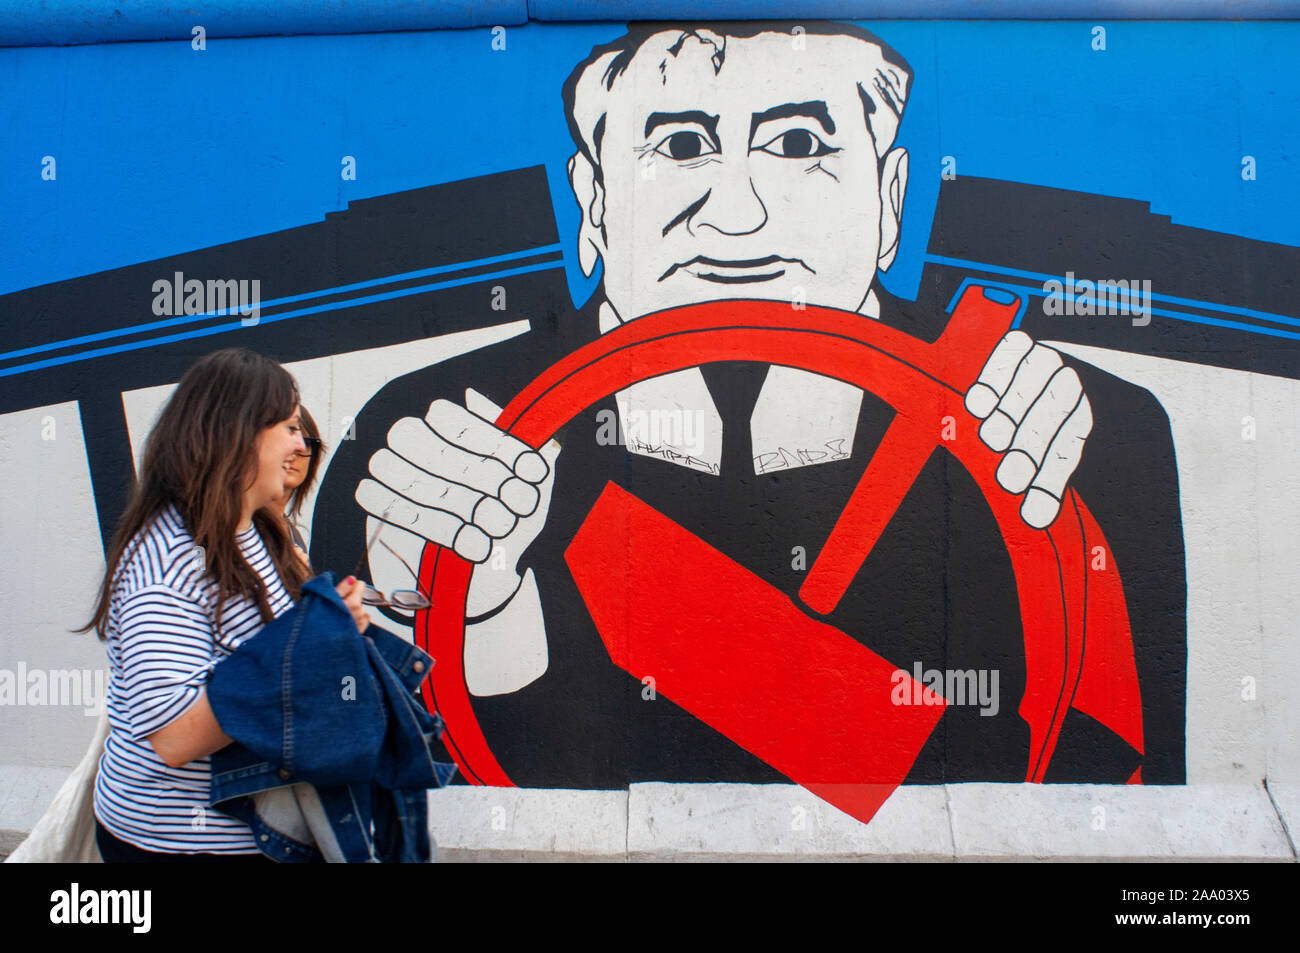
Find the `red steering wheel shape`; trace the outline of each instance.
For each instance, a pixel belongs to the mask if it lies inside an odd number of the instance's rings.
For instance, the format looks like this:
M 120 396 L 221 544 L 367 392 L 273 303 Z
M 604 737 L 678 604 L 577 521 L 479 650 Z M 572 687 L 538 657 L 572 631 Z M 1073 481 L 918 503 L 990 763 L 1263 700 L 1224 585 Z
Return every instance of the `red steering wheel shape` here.
M 942 336 L 932 345 L 855 313 L 769 301 L 720 301 L 658 312 L 625 324 L 559 361 L 529 384 L 504 410 L 495 423 L 531 446 L 540 447 L 581 410 L 638 381 L 701 364 L 720 361 L 755 361 L 801 369 L 844 381 L 881 397 L 897 413 L 828 539 L 812 563 L 799 595 L 813 612 L 824 615 L 835 607 L 932 453 L 942 446 L 970 472 L 992 511 L 1011 558 L 1024 630 L 1028 684 L 1018 712 L 1029 723 L 1031 739 L 1026 781 L 1042 781 L 1068 708 L 1074 707 L 1101 721 L 1142 752 L 1141 707 L 1122 583 L 1099 526 L 1072 489 L 1067 491 L 1058 519 L 1045 531 L 1029 527 L 1019 515 L 1020 499 L 999 487 L 995 474 L 1001 458 L 979 441 L 977 421 L 964 410 L 963 395 L 1014 318 L 1018 302 L 1006 292 L 971 285 L 963 294 Z M 428 544 L 421 559 L 419 587 L 432 595 L 433 608 L 416 614 L 416 642 L 439 661 L 424 686 L 426 701 L 444 719 L 448 749 L 470 782 L 508 787 L 512 783 L 493 755 L 473 714 L 463 673 L 464 609 L 473 565 L 446 548 Z M 875 807 L 848 810 L 866 821 Z

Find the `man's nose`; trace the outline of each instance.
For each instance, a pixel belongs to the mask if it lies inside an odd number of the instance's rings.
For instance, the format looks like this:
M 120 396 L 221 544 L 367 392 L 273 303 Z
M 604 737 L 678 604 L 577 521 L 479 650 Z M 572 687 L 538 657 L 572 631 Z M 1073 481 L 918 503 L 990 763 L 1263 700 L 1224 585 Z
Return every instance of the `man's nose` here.
M 767 210 L 750 176 L 747 161 L 726 164 L 700 207 L 689 220 L 693 233 L 702 228 L 710 228 L 725 235 L 743 235 L 755 232 L 764 226 L 768 218 Z

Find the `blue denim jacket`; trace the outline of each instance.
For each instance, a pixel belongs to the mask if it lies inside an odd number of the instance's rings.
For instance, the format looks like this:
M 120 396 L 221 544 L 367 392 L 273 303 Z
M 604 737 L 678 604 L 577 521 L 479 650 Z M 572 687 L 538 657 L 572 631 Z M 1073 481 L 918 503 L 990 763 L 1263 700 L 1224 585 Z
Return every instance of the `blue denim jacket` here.
M 428 862 L 431 854 L 427 825 L 427 789 L 447 785 L 457 767 L 433 760 L 434 745 L 442 732 L 441 719 L 426 710 L 417 694 L 433 663 L 426 653 L 374 624 L 358 635 L 352 615 L 335 590 L 332 572 L 323 573 L 305 584 L 299 601 L 214 667 L 206 690 L 219 725 L 235 742 L 211 756 L 210 806 L 249 824 L 264 853 L 279 861 L 306 862 L 323 859 L 318 844 L 295 840 L 259 813 L 258 793 L 292 786 L 313 796 L 299 799 L 322 811 L 336 842 L 334 854 L 349 862 Z

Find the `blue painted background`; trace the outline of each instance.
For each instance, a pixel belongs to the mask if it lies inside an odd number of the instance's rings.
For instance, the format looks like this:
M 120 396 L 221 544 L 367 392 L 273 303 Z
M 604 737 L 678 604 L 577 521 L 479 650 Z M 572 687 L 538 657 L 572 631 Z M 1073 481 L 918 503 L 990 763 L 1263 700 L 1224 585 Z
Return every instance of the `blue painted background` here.
M 0 293 L 313 222 L 351 200 L 527 165 L 546 163 L 577 304 L 591 292 L 574 256 L 577 214 L 563 170 L 571 149 L 560 98 L 560 83 L 592 46 L 621 34 L 622 24 L 530 25 L 507 28 L 505 51 L 493 51 L 490 28 L 450 32 L 211 40 L 202 52 L 181 41 L 0 50 L 0 220 L 4 224 Z M 1139 199 L 1181 224 L 1300 246 L 1300 72 L 1295 69 L 1300 23 L 1110 22 L 1104 51 L 1093 51 L 1091 22 L 907 22 L 864 23 L 909 59 L 917 77 L 899 140 L 912 154 L 902 253 L 885 282 L 895 294 L 913 295 L 940 181 L 942 156 L 954 156 L 957 172 Z M 340 179 L 340 158 L 356 156 L 357 181 Z M 41 180 L 44 155 L 57 158 L 57 181 Z M 1240 176 L 1245 154 L 1258 163 L 1254 182 Z

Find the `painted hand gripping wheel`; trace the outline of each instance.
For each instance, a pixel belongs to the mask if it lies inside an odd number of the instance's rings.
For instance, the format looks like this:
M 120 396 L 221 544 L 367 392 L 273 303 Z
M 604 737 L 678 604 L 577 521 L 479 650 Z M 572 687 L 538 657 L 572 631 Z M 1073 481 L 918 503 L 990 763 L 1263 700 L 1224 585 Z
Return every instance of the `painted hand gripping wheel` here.
M 636 679 L 652 672 L 663 695 L 788 777 L 865 824 L 905 777 L 947 705 L 940 696 L 919 707 L 894 704 L 896 668 L 855 639 L 812 617 L 832 611 L 939 442 L 942 419 L 961 413 L 963 395 L 1017 312 L 1018 301 L 1005 292 L 969 286 L 939 341 L 929 345 L 851 313 L 812 307 L 792 322 L 790 307 L 767 301 L 724 301 L 659 312 L 611 332 L 545 371 L 504 409 L 496 425 L 538 449 L 579 410 L 636 381 L 716 360 L 761 361 L 817 372 L 874 392 L 899 411 L 799 590 L 807 610 L 611 481 L 607 485 L 564 556 L 613 662 Z M 969 430 L 947 446 L 982 489 L 1011 555 L 1024 627 L 1028 688 L 1019 707 L 1032 732 L 1025 781 L 1042 782 L 1067 708 L 1075 705 L 1142 752 L 1141 706 L 1123 589 L 1117 567 L 1093 573 L 1087 554 L 1107 542 L 1084 501 L 1071 489 L 1061 516 L 1045 531 L 1029 527 L 995 477 L 999 458 Z M 425 687 L 426 699 L 446 720 L 448 748 L 466 775 L 479 783 L 509 787 L 511 779 L 497 762 L 469 704 L 464 677 L 464 609 L 473 563 L 430 543 L 420 563 L 420 589 L 432 592 L 434 607 L 416 614 L 416 643 L 443 661 Z M 675 591 L 681 601 L 670 615 L 656 610 L 653 591 Z M 795 713 L 775 730 L 766 710 L 774 705 Z M 932 691 L 909 683 L 904 691 Z

